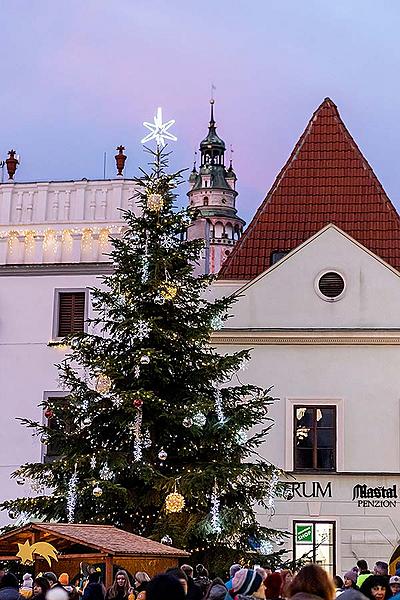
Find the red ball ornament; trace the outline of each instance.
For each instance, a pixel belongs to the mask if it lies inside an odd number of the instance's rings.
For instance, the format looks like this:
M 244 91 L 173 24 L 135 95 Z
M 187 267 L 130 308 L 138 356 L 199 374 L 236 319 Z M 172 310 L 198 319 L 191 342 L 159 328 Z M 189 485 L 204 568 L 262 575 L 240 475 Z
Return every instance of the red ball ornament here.
M 47 419 L 50 419 L 54 417 L 54 413 L 52 409 L 48 408 L 47 407 L 44 414 Z
M 141 399 L 135 399 L 133 402 L 133 406 L 136 408 L 141 408 L 143 404 L 143 400 Z

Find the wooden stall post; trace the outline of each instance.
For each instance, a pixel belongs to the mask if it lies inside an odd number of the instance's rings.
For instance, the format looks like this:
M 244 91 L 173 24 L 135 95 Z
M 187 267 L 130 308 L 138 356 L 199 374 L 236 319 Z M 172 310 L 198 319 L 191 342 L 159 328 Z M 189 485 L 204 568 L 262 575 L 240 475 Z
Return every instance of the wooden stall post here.
M 112 585 L 113 581 L 113 557 L 108 555 L 105 559 L 105 584 L 106 588 L 108 588 Z

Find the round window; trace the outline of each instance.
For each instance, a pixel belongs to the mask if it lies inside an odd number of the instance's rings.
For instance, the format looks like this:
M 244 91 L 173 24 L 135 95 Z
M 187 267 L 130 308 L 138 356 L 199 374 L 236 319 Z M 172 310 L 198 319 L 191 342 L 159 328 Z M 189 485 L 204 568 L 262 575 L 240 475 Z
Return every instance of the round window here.
M 320 294 L 324 299 L 333 301 L 339 299 L 342 295 L 345 289 L 345 282 L 343 277 L 337 272 L 332 271 L 328 271 L 321 275 L 318 280 L 317 287 Z

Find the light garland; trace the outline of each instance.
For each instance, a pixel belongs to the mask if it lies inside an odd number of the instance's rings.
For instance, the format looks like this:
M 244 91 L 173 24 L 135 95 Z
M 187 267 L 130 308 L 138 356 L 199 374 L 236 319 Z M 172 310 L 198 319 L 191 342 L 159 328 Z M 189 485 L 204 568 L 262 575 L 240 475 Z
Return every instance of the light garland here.
M 73 474 L 69 482 L 67 500 L 67 517 L 68 523 L 73 523 L 74 521 L 75 512 L 77 500 L 77 490 L 78 478 L 77 471 L 77 467 L 75 464 L 75 469 Z
M 211 496 L 211 509 L 210 513 L 211 517 L 211 523 L 212 529 L 214 534 L 220 534 L 222 530 L 221 526 L 220 513 L 220 500 L 218 496 L 218 490 L 216 481 L 215 479 L 213 490 Z
M 215 401 L 215 409 L 219 423 L 222 424 L 225 422 L 225 418 L 223 410 L 221 389 L 217 388 L 216 390 Z
M 85 231 L 89 230 L 93 235 L 98 236 L 103 242 L 107 231 L 107 238 L 110 233 L 122 233 L 123 229 L 123 226 L 109 226 L 107 227 L 93 227 L 77 228 L 57 229 L 49 230 L 48 228 L 44 229 L 27 229 L 0 231 L 0 239 L 5 239 L 10 238 L 17 239 L 20 237 L 24 237 L 32 235 L 34 236 L 45 237 L 48 231 L 53 231 L 56 237 L 61 236 L 61 240 L 65 231 L 72 235 L 83 235 Z

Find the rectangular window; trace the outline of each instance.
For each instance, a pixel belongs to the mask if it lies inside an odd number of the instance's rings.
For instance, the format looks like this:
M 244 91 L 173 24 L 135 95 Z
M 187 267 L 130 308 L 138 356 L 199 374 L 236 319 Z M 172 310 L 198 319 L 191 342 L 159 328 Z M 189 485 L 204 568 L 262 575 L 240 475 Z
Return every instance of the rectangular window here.
M 50 442 L 44 445 L 43 460 L 44 463 L 48 463 L 53 461 L 60 456 L 60 450 L 59 445 L 55 439 Z M 59 424 L 57 418 L 52 416 L 47 417 L 45 414 L 44 419 L 45 425 L 53 432 L 59 430 Z M 60 397 L 55 398 L 49 397 L 48 400 L 50 402 L 53 400 L 60 403 Z
M 58 312 L 57 337 L 64 337 L 70 334 L 76 333 L 84 331 L 85 313 L 85 300 L 86 296 L 85 292 L 59 292 L 58 297 Z
M 295 521 L 293 533 L 293 554 L 294 560 L 298 560 L 302 558 L 307 562 L 318 564 L 332 575 L 336 574 L 336 522 L 304 521 Z
M 299 471 L 336 471 L 336 406 L 326 406 L 294 406 L 294 470 Z

